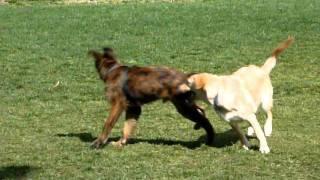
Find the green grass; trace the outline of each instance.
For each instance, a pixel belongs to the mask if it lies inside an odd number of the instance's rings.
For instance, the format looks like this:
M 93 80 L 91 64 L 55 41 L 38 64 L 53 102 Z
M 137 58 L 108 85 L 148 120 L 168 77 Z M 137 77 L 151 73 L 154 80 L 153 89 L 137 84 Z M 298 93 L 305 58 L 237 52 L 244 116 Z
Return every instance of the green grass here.
M 283 2 L 277 0 L 263 1 L 214 0 L 209 2 L 187 3 L 152 3 L 140 4 L 134 3 L 114 5 L 72 5 L 68 6 L 37 4 L 30 6 L 0 6 L 0 178 L 15 178 L 24 177 L 34 179 L 42 178 L 87 179 L 224 179 L 232 178 L 241 179 L 318 179 L 320 170 L 319 120 L 320 78 L 320 3 L 316 0 L 295 0 Z M 203 145 L 204 130 L 196 131 L 192 129 L 193 124 L 180 116 L 169 103 L 158 102 L 144 106 L 137 133 L 134 142 L 123 149 L 107 146 L 100 150 L 91 150 L 88 145 L 100 132 L 109 107 L 105 100 L 103 83 L 99 80 L 92 61 L 86 54 L 89 49 L 99 49 L 104 46 L 113 46 L 123 63 L 141 65 L 163 65 L 172 67 L 188 72 L 208 72 L 220 74 L 227 74 L 249 63 L 262 64 L 273 48 L 289 35 L 293 35 L 297 40 L 279 59 L 279 63 L 272 73 L 272 79 L 274 87 L 274 129 L 273 136 L 267 139 L 272 152 L 264 156 L 256 150 L 245 151 L 239 147 L 240 143 L 228 125 L 217 117 L 211 109 L 207 107 L 207 113 L 217 132 L 215 147 Z M 112 140 L 120 136 L 123 120 L 122 116 L 111 135 Z M 252 145 L 258 145 L 257 139 L 250 139 Z M 59 80 L 60 86 L 52 88 Z M 261 114 L 259 119 L 265 118 Z

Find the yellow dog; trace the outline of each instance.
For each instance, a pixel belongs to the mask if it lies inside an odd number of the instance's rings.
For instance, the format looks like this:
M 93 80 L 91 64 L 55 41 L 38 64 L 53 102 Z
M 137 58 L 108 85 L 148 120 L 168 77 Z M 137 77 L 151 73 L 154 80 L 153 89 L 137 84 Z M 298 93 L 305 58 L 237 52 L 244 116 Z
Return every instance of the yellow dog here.
M 249 143 L 246 137 L 240 129 L 238 123 L 242 120 L 246 120 L 250 123 L 251 127 L 248 128 L 248 135 L 253 135 L 255 132 L 260 143 L 260 147 L 259 149 L 261 153 L 269 153 L 270 151 L 265 136 L 270 136 L 272 132 L 272 114 L 271 110 L 273 105 L 273 89 L 269 74 L 276 64 L 276 59 L 280 53 L 284 51 L 293 42 L 293 38 L 290 37 L 278 46 L 272 53 L 272 54 L 261 67 L 255 65 L 251 65 L 241 68 L 232 74 L 220 76 L 207 73 L 192 74 L 188 80 L 189 85 L 194 92 L 196 92 L 196 98 L 205 101 L 213 106 L 216 112 L 225 120 L 229 123 L 239 136 L 242 144 L 246 150 L 250 147 Z M 264 133 L 259 123 L 257 120 L 256 115 L 260 105 L 267 115 L 267 119 L 264 126 Z

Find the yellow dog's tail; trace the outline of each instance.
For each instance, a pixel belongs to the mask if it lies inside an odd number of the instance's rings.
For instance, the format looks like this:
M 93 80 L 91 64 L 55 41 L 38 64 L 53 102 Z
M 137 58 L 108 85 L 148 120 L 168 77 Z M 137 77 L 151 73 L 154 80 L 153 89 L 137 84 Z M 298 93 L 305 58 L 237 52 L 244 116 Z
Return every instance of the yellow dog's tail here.
M 269 57 L 261 68 L 267 73 L 269 74 L 274 67 L 275 67 L 276 63 L 276 58 L 287 48 L 293 43 L 294 39 L 294 38 L 289 36 L 288 39 L 278 45 L 278 47 L 274 49 L 271 55 L 271 57 Z

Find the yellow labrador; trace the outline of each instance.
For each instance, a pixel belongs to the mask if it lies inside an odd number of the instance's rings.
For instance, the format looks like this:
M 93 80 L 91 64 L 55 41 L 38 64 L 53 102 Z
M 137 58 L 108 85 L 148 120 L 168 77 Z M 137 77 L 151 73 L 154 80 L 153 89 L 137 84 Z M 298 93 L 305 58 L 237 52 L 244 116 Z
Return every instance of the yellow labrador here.
M 255 133 L 260 143 L 260 147 L 259 149 L 261 153 L 268 153 L 270 152 L 265 135 L 270 137 L 272 130 L 272 114 L 271 110 L 273 105 L 273 89 L 269 74 L 276 64 L 276 59 L 280 53 L 284 51 L 293 42 L 293 38 L 289 37 L 286 41 L 282 42 L 272 53 L 271 55 L 261 67 L 254 65 L 250 65 L 246 67 L 242 67 L 231 75 L 224 75 L 220 76 L 212 74 L 206 73 L 193 74 L 188 78 L 189 85 L 196 94 L 196 98 L 205 101 L 213 106 L 215 110 L 219 115 L 221 117 L 229 123 L 239 136 L 242 144 L 246 150 L 250 147 L 249 143 L 246 137 L 240 129 L 238 123 L 242 120 L 246 120 L 250 123 L 251 127 L 248 128 L 248 134 L 252 135 Z M 264 126 L 264 133 L 259 123 L 257 120 L 256 115 L 260 105 L 267 115 L 267 119 Z

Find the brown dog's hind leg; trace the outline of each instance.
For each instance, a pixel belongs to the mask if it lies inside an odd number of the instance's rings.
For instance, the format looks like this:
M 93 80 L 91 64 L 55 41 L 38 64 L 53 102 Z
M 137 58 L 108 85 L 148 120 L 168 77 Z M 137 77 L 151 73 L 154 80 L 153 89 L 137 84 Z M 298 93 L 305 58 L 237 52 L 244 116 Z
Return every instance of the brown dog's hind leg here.
M 198 111 L 200 113 L 204 116 L 206 116 L 204 109 L 204 108 L 201 107 L 195 104 L 194 105 L 194 106 Z M 194 126 L 195 131 L 196 130 L 199 130 L 201 127 L 201 125 L 196 123 Z
M 199 112 L 199 110 L 192 100 L 189 98 L 187 94 L 182 94 L 177 96 L 172 99 L 172 102 L 175 106 L 177 110 L 181 115 L 190 120 L 196 123 L 196 126 L 200 126 L 205 129 L 205 130 L 207 134 L 207 140 L 206 144 L 210 144 L 213 143 L 214 138 L 215 134 L 214 130 L 209 121 L 203 114 L 204 113 Z
M 137 121 L 141 113 L 141 107 L 139 106 L 129 106 L 126 111 L 126 120 L 124 124 L 123 135 L 123 136 L 120 140 L 116 142 L 112 142 L 113 145 L 120 147 L 128 143 L 129 138 L 134 134 L 137 125 Z
M 99 148 L 107 142 L 108 138 L 109 135 L 113 127 L 119 118 L 124 109 L 123 103 L 122 103 L 118 101 L 114 101 L 116 102 L 112 102 L 112 105 L 110 113 L 106 121 L 105 122 L 102 133 L 101 132 L 100 136 L 90 145 L 95 148 Z

